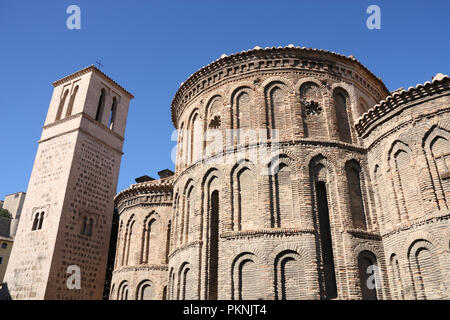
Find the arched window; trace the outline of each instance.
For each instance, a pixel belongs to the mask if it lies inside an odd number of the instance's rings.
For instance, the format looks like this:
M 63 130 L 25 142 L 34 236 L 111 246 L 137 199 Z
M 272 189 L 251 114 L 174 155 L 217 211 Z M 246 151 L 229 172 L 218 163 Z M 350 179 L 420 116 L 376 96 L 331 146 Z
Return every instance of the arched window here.
M 37 230 L 38 230 L 42 229 L 44 218 L 45 212 L 38 212 L 36 213 L 35 213 L 32 227 L 32 231 Z
M 337 123 L 339 139 L 342 141 L 350 143 L 352 142 L 351 137 L 350 123 L 348 111 L 348 94 L 341 89 L 334 90 L 333 96 Z
M 217 300 L 218 294 L 218 273 L 219 257 L 218 253 L 219 245 L 219 227 L 220 215 L 219 192 L 218 190 L 220 186 L 219 171 L 213 167 L 212 169 L 208 170 L 202 180 L 201 189 L 201 208 L 203 223 L 206 227 L 206 254 L 207 258 L 205 267 L 206 271 L 206 281 L 207 285 L 204 297 L 205 300 Z
M 167 286 L 164 286 L 163 289 L 162 296 L 162 300 L 167 300 Z
M 60 120 L 63 112 L 63 110 L 65 103 L 69 90 L 65 90 L 65 91 L 62 98 L 61 99 L 58 107 L 56 116 L 55 121 Z
M 173 268 L 171 268 L 169 274 L 169 290 L 170 288 L 169 294 L 169 298 L 170 300 L 174 300 L 176 299 L 175 286 L 175 273 Z
M 81 233 L 82 235 L 91 236 L 92 234 L 93 227 L 94 221 L 92 218 L 89 218 L 85 216 L 82 221 Z
M 293 215 L 293 186 L 291 180 L 291 171 L 289 167 L 286 163 L 281 163 L 273 169 L 273 174 L 269 176 L 269 179 L 271 187 L 271 209 L 271 226 L 278 228 L 292 227 L 294 222 Z
M 94 222 L 93 218 L 90 218 L 89 221 L 87 228 L 87 230 L 86 235 L 88 236 L 92 236 L 93 226 Z
M 180 220 L 180 196 L 178 192 L 177 192 L 175 196 L 173 211 L 174 209 L 174 224 L 173 233 L 172 246 L 176 246 L 179 242 L 178 242 L 180 238 L 179 236 Z
M 190 299 L 194 286 L 190 285 L 189 286 L 190 280 L 189 278 L 190 274 L 190 267 L 188 263 L 186 263 L 181 266 L 178 278 L 179 278 L 178 299 L 181 300 L 190 300 Z
M 406 208 L 406 217 L 415 219 L 423 214 L 421 207 L 421 195 L 419 194 L 419 190 L 417 178 L 417 171 L 416 171 L 409 153 L 407 150 L 400 149 L 395 152 L 394 157 L 397 174 L 397 181 L 400 184 L 397 193 L 402 195 L 402 200 L 401 206 Z
M 185 163 L 184 150 L 185 150 L 184 145 L 184 134 L 185 136 L 184 129 L 184 123 L 182 123 L 181 126 L 180 126 L 177 134 L 178 134 L 177 154 L 177 168 L 183 168 Z
M 131 239 L 133 234 L 133 228 L 135 223 L 133 215 L 128 221 L 125 233 L 124 242 L 123 252 L 122 261 L 122 266 L 127 265 L 128 265 L 129 261 L 131 243 Z
M 431 243 L 425 240 L 416 240 L 411 246 L 408 254 L 410 270 L 416 296 L 417 299 L 442 299 L 441 287 L 442 281 L 441 273 L 439 267 L 436 257 L 434 255 L 434 249 Z
M 87 222 L 88 218 L 85 216 L 84 218 L 83 216 L 82 223 L 81 234 L 84 235 L 86 235 L 87 229 Z
M 77 92 L 78 92 L 79 86 L 77 86 L 79 85 L 75 86 L 74 90 L 70 98 L 68 106 L 66 113 L 66 117 L 71 115 L 73 111 L 73 107 Z
M 211 193 L 210 198 L 210 206 L 209 204 L 210 212 L 209 211 L 210 219 L 210 235 L 209 258 L 209 300 L 217 300 L 218 294 L 218 253 L 219 231 L 219 192 L 216 190 Z
M 253 253 L 247 252 L 243 252 L 234 259 L 232 263 L 232 300 L 256 300 L 260 299 L 262 294 L 264 281 L 261 276 L 261 270 L 256 262 L 256 257 Z
M 104 107 L 106 96 L 106 91 L 105 89 L 101 89 L 101 93 L 100 95 L 96 113 L 96 121 L 102 122 L 103 115 L 104 111 Z
M 384 201 L 388 201 L 384 193 L 384 182 L 382 174 L 381 169 L 378 164 L 377 166 L 376 164 L 374 171 L 375 185 L 374 192 L 375 196 L 376 204 L 378 208 L 378 216 L 380 219 L 382 229 L 383 228 L 385 228 L 386 224 L 390 221 L 391 215 L 386 215 L 383 207 L 384 205 Z
M 450 193 L 450 141 L 442 137 L 438 137 L 433 140 L 430 146 L 434 161 L 436 165 L 440 180 L 442 181 L 444 192 L 447 197 Z
M 394 296 L 395 299 L 403 299 L 404 297 L 403 290 L 403 286 L 401 276 L 400 267 L 399 262 L 397 257 L 394 253 L 391 257 L 390 262 L 391 269 L 393 282 Z
M 170 219 L 168 222 L 166 238 L 166 246 L 165 259 L 165 263 L 168 264 L 168 261 L 171 248 L 171 241 L 172 223 Z
M 110 294 L 109 296 L 109 300 L 114 300 L 115 298 L 115 284 L 113 284 L 111 288 Z
M 158 245 L 158 236 L 160 233 L 160 221 L 159 217 L 156 213 L 152 213 L 148 219 L 144 222 L 143 243 L 142 255 L 141 259 L 141 263 L 151 263 L 156 264 L 160 263 L 158 255 L 159 250 Z
M 32 228 L 32 232 L 33 231 L 38 229 L 39 220 L 39 217 L 40 213 L 38 212 L 36 212 L 34 216 Z
M 275 299 L 288 300 L 298 300 L 302 298 L 300 294 L 305 285 L 304 276 L 304 270 L 303 266 L 300 262 L 300 257 L 296 251 L 288 250 L 280 253 L 275 260 L 275 273 L 274 275 L 276 288 L 275 289 Z
M 233 108 L 235 116 L 233 118 L 233 129 L 246 128 L 250 128 L 251 111 L 250 108 L 250 95 L 246 91 L 242 90 L 235 94 L 235 97 L 233 103 L 234 104 Z
M 192 198 L 193 192 L 193 188 L 194 188 L 191 184 L 188 188 L 185 195 L 184 218 L 183 217 L 184 225 L 184 230 L 182 230 L 184 234 L 183 239 L 184 243 L 187 243 L 189 240 L 190 230 L 190 222 L 192 218 L 193 220 L 194 214 L 194 209 L 193 196 Z
M 118 291 L 118 295 L 117 299 L 120 300 L 128 300 L 128 284 L 125 280 L 124 282 L 122 282 L 120 286 Z
M 285 122 L 284 118 L 285 114 L 284 101 L 284 93 L 283 89 L 279 86 L 275 85 L 268 91 L 268 95 L 266 97 L 266 118 L 268 129 L 268 138 L 272 139 L 276 137 L 281 137 L 285 128 Z M 278 130 L 278 135 L 276 135 L 274 130 Z
M 320 262 L 323 266 L 319 272 L 320 294 L 323 299 L 330 299 L 337 298 L 337 287 L 333 247 L 333 241 L 331 228 L 327 186 L 329 173 L 326 164 L 326 159 L 320 156 L 311 161 L 310 166 L 310 173 L 312 176 L 312 189 L 315 197 L 314 208 L 317 218 L 319 235 L 320 255 Z
M 154 292 L 153 287 L 151 281 L 147 280 L 141 282 L 138 287 L 137 294 L 136 296 L 137 300 L 153 300 L 154 298 Z
M 108 123 L 108 128 L 112 130 L 114 129 L 115 121 L 116 121 L 117 105 L 117 98 L 115 97 L 113 97 L 113 100 L 110 112 L 110 115 Z
M 307 137 L 326 137 L 328 134 L 328 130 L 325 117 L 323 112 L 323 101 L 319 86 L 313 82 L 307 82 L 301 85 L 300 92 L 300 98 L 302 110 L 303 125 L 306 138 Z
M 199 114 L 195 114 L 192 119 L 191 124 L 191 126 L 189 130 L 191 138 L 190 151 L 190 163 L 195 162 L 201 158 L 202 152 L 202 144 L 203 146 L 202 137 L 202 126 Z
M 253 207 L 254 203 L 255 203 L 254 198 L 256 195 L 253 189 L 253 186 L 255 182 L 254 176 L 252 172 L 249 168 L 245 167 L 239 171 L 237 175 L 238 189 L 238 197 L 237 201 L 238 209 L 238 230 L 248 230 L 257 229 L 258 225 L 254 218 L 255 214 Z
M 345 166 L 347 182 L 348 195 L 350 210 L 353 226 L 355 228 L 360 229 L 367 230 L 367 224 L 364 206 L 362 194 L 360 175 L 361 175 L 361 171 L 359 165 L 353 161 L 349 161 Z
M 380 285 L 380 281 L 379 276 L 377 262 L 376 258 L 374 254 L 368 251 L 362 251 L 358 256 L 358 266 L 360 282 L 360 286 L 363 300 L 377 300 L 377 289 Z
M 123 237 L 122 230 L 123 232 L 123 221 L 120 221 L 120 225 L 118 230 L 117 241 L 116 251 L 116 255 L 114 263 L 115 263 L 115 267 L 116 269 L 119 265 L 119 262 L 121 258 L 120 253 L 122 249 L 121 245 L 122 246 L 124 242 L 122 241 Z

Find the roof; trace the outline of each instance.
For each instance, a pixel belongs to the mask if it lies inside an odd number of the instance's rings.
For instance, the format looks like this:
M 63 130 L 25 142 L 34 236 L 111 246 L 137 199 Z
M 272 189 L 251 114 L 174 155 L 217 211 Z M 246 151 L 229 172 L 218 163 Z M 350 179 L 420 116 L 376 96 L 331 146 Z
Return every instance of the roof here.
M 425 96 L 429 96 L 440 92 L 444 90 L 450 90 L 450 77 L 439 72 L 433 79 L 422 84 L 418 84 L 414 87 L 410 87 L 406 90 L 402 88 L 395 90 L 391 94 L 367 111 L 356 121 L 355 128 L 359 135 L 362 136 L 372 124 L 386 114 L 391 112 L 396 109 L 401 105 L 416 100 Z
M 87 67 L 78 71 L 53 82 L 54 87 L 58 86 L 63 83 L 76 78 L 80 76 L 90 72 L 94 72 L 113 84 L 124 93 L 131 99 L 135 98 L 134 97 L 133 95 L 104 73 L 96 67 L 93 65 L 91 65 Z
M 125 198 L 134 196 L 140 194 L 145 194 L 153 192 L 170 192 L 173 188 L 174 176 L 169 176 L 169 177 L 157 180 L 153 180 L 135 184 L 132 185 L 128 188 L 121 191 L 115 196 L 114 201 L 117 206 L 118 201 L 119 202 Z
M 389 91 L 380 78 L 375 76 L 373 73 L 353 56 L 347 56 L 331 51 L 321 49 L 313 48 L 299 47 L 291 44 L 285 47 L 271 47 L 261 48 L 257 46 L 252 49 L 243 51 L 230 55 L 222 54 L 220 58 L 201 68 L 197 71 L 189 76 L 187 80 L 181 83 L 172 101 L 171 107 L 172 115 L 172 121 L 176 128 L 174 108 L 185 92 L 187 92 L 189 87 L 203 76 L 220 69 L 227 65 L 238 62 L 242 62 L 246 58 L 253 56 L 261 57 L 276 53 L 287 53 L 285 54 L 293 53 L 300 54 L 298 53 L 312 54 L 316 53 L 330 57 L 340 59 L 344 61 L 353 63 L 362 68 L 372 79 L 380 84 L 385 92 L 385 97 L 389 92 Z

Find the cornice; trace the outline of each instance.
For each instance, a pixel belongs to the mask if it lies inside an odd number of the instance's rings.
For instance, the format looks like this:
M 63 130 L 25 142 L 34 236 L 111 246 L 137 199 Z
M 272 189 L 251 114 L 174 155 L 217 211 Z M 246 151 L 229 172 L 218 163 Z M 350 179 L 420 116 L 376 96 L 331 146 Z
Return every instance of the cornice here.
M 162 179 L 145 182 L 131 185 L 130 187 L 120 192 L 115 196 L 114 201 L 116 207 L 120 201 L 127 198 L 139 195 L 147 194 L 157 192 L 165 193 L 169 193 L 173 190 L 173 186 L 174 176 L 172 176 Z
M 417 229 L 425 225 L 429 224 L 438 223 L 442 221 L 446 221 L 450 219 L 450 213 L 448 209 L 444 211 L 439 211 L 431 215 L 426 215 L 426 216 L 413 221 L 405 222 L 391 230 L 382 233 L 381 236 L 385 239 L 392 237 L 396 235 L 403 234 L 407 231 Z
M 105 74 L 100 70 L 93 65 L 91 65 L 79 71 L 78 71 L 54 82 L 53 81 L 53 86 L 55 87 L 60 85 L 63 83 L 70 81 L 90 72 L 94 72 L 98 75 L 105 79 L 107 81 L 113 84 L 121 91 L 132 100 L 135 97 L 133 95 Z
M 96 120 L 86 113 L 84 112 L 80 112 L 61 119 L 46 125 L 42 127 L 43 131 L 53 127 L 77 118 L 82 118 L 86 119 L 99 127 L 104 131 L 114 136 L 118 139 L 123 142 L 124 138 L 103 124 Z
M 312 228 L 281 228 L 277 229 L 261 229 L 257 230 L 235 231 L 230 231 L 222 233 L 219 237 L 228 240 L 247 238 L 254 238 L 259 237 L 272 238 L 279 237 L 294 236 L 304 234 L 314 234 L 316 231 Z
M 228 56 L 224 54 L 218 59 L 200 69 L 194 73 L 184 82 L 180 86 L 173 99 L 171 107 L 172 120 L 176 128 L 176 117 L 180 112 L 179 108 L 189 100 L 208 87 L 215 85 L 218 81 L 235 76 L 237 74 L 257 70 L 265 70 L 269 68 L 294 68 L 299 66 L 314 71 L 325 69 L 330 71 L 341 72 L 339 66 L 336 67 L 336 62 L 351 64 L 365 72 L 369 78 L 379 85 L 384 92 L 381 96 L 387 96 L 389 91 L 380 78 L 376 77 L 372 72 L 352 56 L 348 56 L 320 49 L 297 47 L 290 45 L 286 47 L 270 48 L 263 49 L 258 47 Z M 279 60 L 278 66 L 271 66 L 270 59 L 274 59 Z M 251 64 L 245 65 L 243 64 L 251 62 Z M 185 99 L 187 93 L 189 98 Z
M 273 143 L 269 140 L 264 142 L 238 146 L 225 150 L 220 153 L 207 157 L 201 159 L 188 165 L 175 174 L 173 184 L 175 185 L 185 176 L 189 174 L 199 166 L 210 163 L 214 163 L 214 159 L 227 158 L 228 155 L 238 154 L 250 149 L 261 148 L 271 149 L 272 145 L 277 145 L 273 152 L 278 149 L 279 153 L 281 154 L 287 151 L 283 149 L 295 146 L 306 147 L 318 146 L 319 147 L 344 149 L 362 154 L 366 154 L 366 149 L 363 147 L 355 144 L 343 142 L 336 140 L 311 138 L 301 138 L 303 139 L 289 140 Z
M 148 264 L 150 265 L 142 264 L 144 265 L 134 266 L 127 266 L 118 268 L 113 271 L 113 274 L 118 274 L 130 272 L 143 271 L 167 271 L 168 269 L 168 265 L 164 265 Z
M 435 77 L 432 82 L 428 81 L 423 84 L 419 84 L 414 87 L 410 87 L 407 91 L 403 89 L 392 92 L 387 98 L 371 108 L 358 119 L 355 125 L 355 128 L 359 136 L 365 138 L 377 127 L 377 121 L 382 118 L 399 110 L 404 106 L 425 98 L 434 96 L 442 93 L 445 91 L 450 91 L 450 79 L 448 76 L 440 74 Z

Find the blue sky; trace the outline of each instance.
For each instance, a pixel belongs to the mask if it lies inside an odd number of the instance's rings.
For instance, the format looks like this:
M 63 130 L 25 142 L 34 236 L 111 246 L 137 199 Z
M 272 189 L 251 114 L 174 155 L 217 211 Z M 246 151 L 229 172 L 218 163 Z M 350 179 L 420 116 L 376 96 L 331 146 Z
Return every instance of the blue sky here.
M 328 1 L 266 1 L 262 0 L 168 1 L 101 1 L 97 0 L 81 1 L 38 1 L 0 0 L 0 100 L 1 116 L 0 197 L 19 191 L 26 191 L 39 139 L 52 93 L 52 82 L 101 59 L 104 72 L 135 95 L 131 103 L 127 126 L 118 190 L 128 187 L 136 177 L 145 174 L 156 177 L 159 170 L 174 167 L 169 154 L 176 143 L 170 140 L 173 129 L 170 117 L 170 103 L 181 82 L 198 69 L 216 59 L 223 53 L 230 54 L 256 47 L 295 45 L 324 49 L 354 56 L 384 81 L 390 90 L 412 86 L 429 80 L 438 72 L 450 74 L 450 0 L 411 1 L 366 1 L 362 0 Z M 366 9 L 371 3 L 381 7 L 381 30 L 369 30 L 366 26 Z M 71 3 L 81 7 L 81 30 L 68 30 L 66 9 Z

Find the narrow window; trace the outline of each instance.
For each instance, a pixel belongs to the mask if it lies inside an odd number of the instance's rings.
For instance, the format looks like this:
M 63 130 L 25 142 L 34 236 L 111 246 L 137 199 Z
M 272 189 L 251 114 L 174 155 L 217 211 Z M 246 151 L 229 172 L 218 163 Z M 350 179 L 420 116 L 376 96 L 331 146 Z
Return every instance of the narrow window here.
M 165 263 L 168 264 L 168 258 L 170 251 L 170 244 L 171 238 L 170 240 L 171 228 L 171 221 L 169 220 L 167 229 L 166 242 L 166 248 Z
M 335 110 L 336 114 L 338 130 L 339 140 L 346 142 L 351 143 L 351 133 L 350 129 L 349 118 L 347 108 L 347 99 L 344 93 L 338 91 L 334 93 Z
M 117 107 L 117 100 L 114 96 L 112 105 L 111 107 L 110 116 L 108 124 L 109 129 L 113 130 L 114 128 L 115 121 L 116 117 Z
M 167 286 L 164 286 L 162 296 L 162 300 L 167 300 Z
M 363 300 L 377 300 L 377 293 L 376 289 L 377 285 L 377 268 L 376 257 L 372 253 L 367 251 L 364 251 L 359 254 L 358 259 L 358 265 L 360 280 L 361 291 Z
M 44 212 L 41 212 L 39 216 L 37 228 L 38 230 L 42 229 L 43 222 L 44 218 Z
M 93 225 L 94 222 L 92 218 L 90 218 L 89 221 L 86 233 L 87 236 L 91 236 L 92 235 Z
M 337 288 L 333 253 L 331 232 L 330 225 L 328 203 L 326 186 L 324 182 L 320 181 L 316 183 L 317 204 L 319 223 L 319 228 L 322 253 L 323 272 L 325 287 L 325 291 L 323 295 L 325 299 L 337 298 Z
M 210 237 L 209 260 L 209 290 L 208 294 L 209 296 L 209 300 L 217 300 L 218 294 L 218 254 L 219 214 L 219 192 L 216 190 L 211 193 L 210 199 L 209 209 L 210 213 Z
M 101 122 L 103 116 L 103 112 L 106 95 L 106 93 L 105 89 L 102 89 L 101 91 L 101 95 L 100 95 L 98 104 L 97 108 L 96 119 L 97 121 Z
M 78 88 L 78 84 L 74 89 L 74 90 L 70 98 L 68 107 L 66 113 L 66 117 L 71 115 L 73 110 L 73 106 L 76 96 L 79 86 Z
M 283 130 L 285 126 L 283 116 L 284 118 L 284 112 L 283 108 L 284 100 L 284 95 L 283 90 L 277 86 L 270 90 L 268 100 L 266 103 L 266 119 L 268 128 L 268 139 L 273 139 L 275 134 L 274 129 Z
M 87 217 L 83 217 L 82 223 L 81 234 L 84 235 L 86 234 L 87 222 Z
M 155 223 L 155 219 L 151 219 L 144 227 L 144 244 L 142 256 L 142 263 L 149 263 L 149 261 L 151 257 L 152 250 L 151 250 L 154 246 L 154 235 L 155 231 L 154 230 L 153 231 Z
M 128 231 L 127 237 L 126 239 L 125 264 L 123 265 L 128 265 L 129 261 L 130 252 L 131 240 L 133 234 L 134 220 L 130 225 Z
M 352 218 L 354 228 L 362 229 L 367 231 L 367 223 L 364 208 L 362 194 L 360 179 L 360 171 L 355 168 L 350 166 L 346 166 L 347 185 L 348 189 L 348 194 L 350 205 L 350 210 Z
M 56 121 L 61 119 L 62 114 L 66 99 L 66 98 L 68 94 L 69 90 L 65 90 L 64 94 L 60 101 L 58 108 L 57 113 L 55 120 Z
M 39 219 L 39 213 L 36 213 L 34 217 L 32 228 L 32 231 L 37 230 Z

